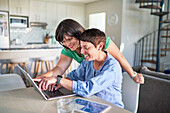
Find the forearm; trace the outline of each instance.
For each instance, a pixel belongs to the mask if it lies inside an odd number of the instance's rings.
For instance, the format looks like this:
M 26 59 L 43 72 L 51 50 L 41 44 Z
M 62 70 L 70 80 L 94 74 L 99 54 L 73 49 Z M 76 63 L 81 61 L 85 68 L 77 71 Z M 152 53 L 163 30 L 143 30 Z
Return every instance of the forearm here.
M 121 66 L 130 76 L 131 78 L 134 74 L 134 72 L 132 68 L 128 62 L 124 57 L 123 55 L 121 59 L 119 62 Z
M 52 76 L 63 75 L 66 70 L 67 69 L 63 69 L 59 66 L 57 66 L 51 70 L 52 73 L 51 74 Z M 49 72 L 50 72 L 50 71 L 49 70 Z
M 67 89 L 71 90 L 72 92 L 72 87 L 73 81 L 68 78 L 62 78 L 60 81 L 60 85 L 66 88 Z
M 128 62 L 122 54 L 118 48 L 114 43 L 112 40 L 111 42 L 107 49 L 105 50 L 108 52 L 118 61 L 123 69 L 132 77 L 134 73 L 134 72 L 132 68 Z

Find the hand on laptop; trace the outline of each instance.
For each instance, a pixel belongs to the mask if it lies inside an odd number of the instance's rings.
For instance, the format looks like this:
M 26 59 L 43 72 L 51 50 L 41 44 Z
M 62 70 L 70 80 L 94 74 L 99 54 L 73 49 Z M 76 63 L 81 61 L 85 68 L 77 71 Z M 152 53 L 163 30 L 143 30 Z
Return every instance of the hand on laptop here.
M 38 79 L 40 78 L 35 78 L 34 81 L 39 82 L 39 85 L 38 85 L 41 90 L 47 90 L 49 87 L 49 91 L 53 91 L 54 86 L 56 85 L 57 79 L 56 77 L 46 77 L 48 78 Z

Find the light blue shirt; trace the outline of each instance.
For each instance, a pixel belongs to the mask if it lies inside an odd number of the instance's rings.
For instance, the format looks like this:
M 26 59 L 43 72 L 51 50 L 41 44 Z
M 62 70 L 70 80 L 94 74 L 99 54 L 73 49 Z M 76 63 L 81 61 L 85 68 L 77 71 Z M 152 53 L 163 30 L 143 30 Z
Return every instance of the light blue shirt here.
M 93 95 L 95 95 L 111 103 L 123 108 L 124 106 L 122 100 L 121 88 L 122 78 L 122 71 L 120 66 L 117 60 L 112 57 L 109 53 L 107 53 L 107 57 L 104 63 L 100 69 L 96 71 L 96 75 L 95 72 L 95 70 L 93 66 L 93 61 L 89 61 L 83 60 L 82 62 L 76 70 L 74 70 L 67 75 L 67 77 L 74 81 L 73 82 L 72 88 L 73 92 L 81 96 L 86 97 Z

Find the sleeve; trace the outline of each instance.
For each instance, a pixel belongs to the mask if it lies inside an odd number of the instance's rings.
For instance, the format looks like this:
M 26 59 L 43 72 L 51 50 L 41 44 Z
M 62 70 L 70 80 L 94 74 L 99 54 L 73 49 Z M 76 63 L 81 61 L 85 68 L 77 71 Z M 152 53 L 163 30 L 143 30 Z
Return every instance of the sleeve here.
M 107 49 L 111 42 L 110 36 L 109 38 L 107 35 L 106 40 L 105 51 Z
M 64 47 L 61 52 L 61 54 L 62 54 L 69 57 L 73 58 L 72 53 L 69 49 L 67 51 Z
M 85 71 L 84 61 L 85 63 L 84 59 L 81 64 L 80 64 L 78 68 L 67 74 L 69 75 L 65 76 L 67 77 L 74 81 L 81 80 L 83 80 L 84 79 Z
M 115 67 L 112 67 L 108 68 L 110 69 L 106 68 L 102 71 L 95 75 L 97 76 L 92 78 L 88 81 L 83 81 L 79 80 L 77 81 L 73 81 L 73 92 L 81 96 L 86 97 L 87 97 L 99 92 L 100 91 L 106 88 L 115 82 L 116 78 L 117 77 L 121 75 L 121 71 L 117 71 Z

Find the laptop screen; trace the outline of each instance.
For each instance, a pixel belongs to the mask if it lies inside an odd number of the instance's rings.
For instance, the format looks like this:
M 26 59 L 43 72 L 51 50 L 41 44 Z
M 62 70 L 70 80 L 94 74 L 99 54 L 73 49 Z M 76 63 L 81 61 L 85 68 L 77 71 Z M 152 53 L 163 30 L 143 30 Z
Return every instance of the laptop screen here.
M 30 73 L 27 73 L 19 64 L 18 66 L 21 71 L 26 77 L 36 90 L 47 100 L 55 99 L 63 97 L 73 96 L 76 95 L 76 94 L 69 90 L 63 87 L 60 88 L 56 90 L 50 91 L 48 91 L 48 89 L 43 91 L 38 87 L 38 83 L 33 81 L 32 77 L 28 74 Z

